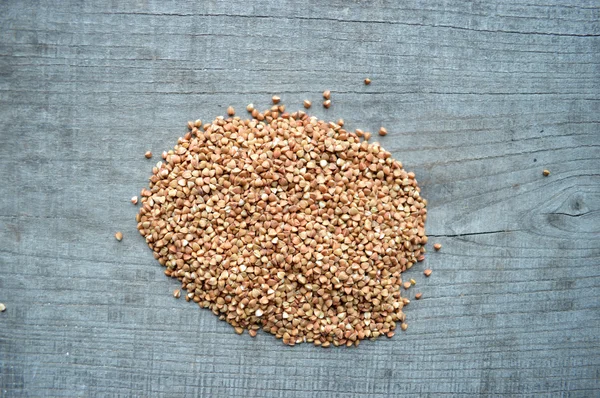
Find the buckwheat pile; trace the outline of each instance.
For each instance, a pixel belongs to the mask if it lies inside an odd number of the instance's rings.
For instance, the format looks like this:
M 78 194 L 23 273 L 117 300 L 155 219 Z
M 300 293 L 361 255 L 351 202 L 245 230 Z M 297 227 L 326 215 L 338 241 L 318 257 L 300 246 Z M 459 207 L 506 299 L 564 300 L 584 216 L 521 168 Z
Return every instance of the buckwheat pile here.
M 289 114 L 277 106 L 251 119 L 217 117 L 211 124 L 189 123 L 189 130 L 153 169 L 149 189 L 142 190 L 140 211 L 137 217 L 139 230 L 168 276 L 180 279 L 186 300 L 192 300 L 229 323 L 241 334 L 246 328 L 253 337 L 260 328 L 291 345 L 308 342 L 323 346 L 358 345 L 361 339 L 393 335 L 398 321 L 406 331 L 405 315 L 402 310 L 409 300 L 401 297 L 401 273 L 424 258 L 426 207 L 413 173 L 405 171 L 400 163 L 377 144 L 370 144 L 336 123 L 328 123 L 301 112 Z

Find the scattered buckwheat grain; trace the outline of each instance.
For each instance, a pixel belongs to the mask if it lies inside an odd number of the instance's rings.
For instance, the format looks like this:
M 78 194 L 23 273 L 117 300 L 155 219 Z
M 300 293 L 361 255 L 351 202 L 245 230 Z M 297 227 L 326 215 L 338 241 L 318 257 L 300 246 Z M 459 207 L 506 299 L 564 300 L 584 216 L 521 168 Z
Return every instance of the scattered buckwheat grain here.
M 121 241 L 123 237 L 123 234 L 121 232 L 117 232 L 116 234 L 115 232 L 115 236 L 116 240 Z
M 401 273 L 413 266 L 424 253 L 426 205 L 414 176 L 380 146 L 369 144 L 337 123 L 327 123 L 302 112 L 286 113 L 279 108 L 262 113 L 252 109 L 253 119 L 219 117 L 203 129 L 187 133 L 153 170 L 149 189 L 142 190 L 142 205 L 137 218 L 139 230 L 168 276 L 179 279 L 187 301 L 192 301 L 231 324 L 239 335 L 247 328 L 253 337 L 259 327 L 290 345 L 309 341 L 322 347 L 358 345 L 361 339 L 392 335 L 398 321 L 406 331 L 405 315 L 402 310 L 410 301 L 400 296 Z

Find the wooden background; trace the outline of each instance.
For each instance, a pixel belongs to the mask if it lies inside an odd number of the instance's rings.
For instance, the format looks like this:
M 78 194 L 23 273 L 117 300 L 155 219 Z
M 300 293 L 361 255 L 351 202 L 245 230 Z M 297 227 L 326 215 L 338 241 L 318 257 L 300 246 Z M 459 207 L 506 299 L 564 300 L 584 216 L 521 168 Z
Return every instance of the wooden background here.
M 0 317 L 0 397 L 172 397 L 176 396 L 243 397 L 535 396 L 591 397 L 600 394 L 600 5 L 597 0 L 415 1 L 182 1 L 176 6 L 164 1 L 1 0 L 0 13 L 0 299 L 8 308 Z M 407 308 L 409 331 L 353 348 L 324 349 L 306 345 L 289 348 L 269 335 L 241 336 L 206 310 L 171 296 L 178 283 L 167 278 L 136 231 L 136 208 L 128 202 L 146 183 L 153 163 L 142 156 L 148 148 L 157 155 L 174 145 L 188 119 L 210 120 L 231 104 L 240 111 L 250 102 L 265 108 L 272 94 L 280 94 L 289 109 L 298 109 L 305 98 L 315 102 L 311 113 L 334 121 L 342 116 L 349 127 L 373 131 L 383 124 L 391 133 L 379 141 L 416 174 L 429 204 L 428 235 L 445 246 L 407 273 L 425 297 Z M 331 89 L 333 106 L 325 111 L 319 104 L 322 90 Z M 121 244 L 112 237 L 117 229 L 125 234 Z M 429 279 L 422 277 L 425 266 L 435 270 Z M 374 82 L 366 88 L 361 81 L 368 75 Z M 545 167 L 553 174 L 541 177 Z

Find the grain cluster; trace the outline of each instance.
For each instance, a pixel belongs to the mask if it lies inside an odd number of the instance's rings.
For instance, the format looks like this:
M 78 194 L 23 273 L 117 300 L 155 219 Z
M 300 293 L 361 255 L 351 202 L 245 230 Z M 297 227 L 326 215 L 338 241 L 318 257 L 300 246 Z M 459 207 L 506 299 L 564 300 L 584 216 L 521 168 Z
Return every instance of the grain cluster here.
M 141 191 L 141 208 L 137 217 L 139 231 L 168 275 L 181 281 L 183 295 L 231 324 L 239 334 L 246 330 L 254 337 L 260 328 L 291 345 L 308 342 L 326 347 L 332 345 L 358 345 L 361 339 L 393 336 L 397 322 L 406 331 L 404 307 L 409 301 L 401 296 L 402 272 L 424 259 L 426 202 L 421 196 L 414 173 L 408 172 L 380 146 L 362 141 L 356 133 L 344 130 L 340 123 L 326 122 L 299 112 L 289 114 L 277 106 L 261 114 L 249 105 L 254 118 L 220 117 L 208 124 L 188 123 L 189 131 L 153 168 L 149 188 Z

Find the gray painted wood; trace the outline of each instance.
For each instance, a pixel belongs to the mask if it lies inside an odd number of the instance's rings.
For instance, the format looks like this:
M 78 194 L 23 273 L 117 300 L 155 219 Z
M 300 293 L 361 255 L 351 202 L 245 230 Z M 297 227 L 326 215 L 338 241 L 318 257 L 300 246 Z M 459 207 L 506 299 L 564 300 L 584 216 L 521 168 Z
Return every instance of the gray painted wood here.
M 598 1 L 348 1 L 184 1 L 177 6 L 161 1 L 4 1 L 0 2 L 0 298 L 8 308 L 0 317 L 0 397 L 200 396 L 213 397 L 351 397 L 504 395 L 589 397 L 600 393 L 600 6 Z M 430 203 L 427 233 L 445 246 L 408 272 L 425 298 L 407 307 L 409 331 L 353 348 L 322 349 L 307 345 L 288 348 L 268 334 L 238 336 L 209 312 L 170 296 L 177 283 L 167 278 L 136 231 L 135 209 L 128 200 L 145 186 L 153 162 L 142 157 L 148 148 L 157 154 L 174 145 L 189 118 L 211 119 L 231 104 L 241 111 L 248 102 L 267 107 L 271 94 L 280 94 L 290 110 L 307 98 L 314 101 L 313 114 L 333 120 L 343 117 L 349 127 L 374 131 L 383 124 L 391 133 L 379 141 L 416 174 Z M 333 105 L 328 111 L 318 106 L 322 90 L 331 89 Z M 112 237 L 117 229 L 125 234 L 120 244 Z M 435 270 L 429 279 L 422 277 L 425 266 Z M 368 75 L 374 82 L 366 88 L 361 81 Z M 541 177 L 544 167 L 552 171 L 551 177 Z

